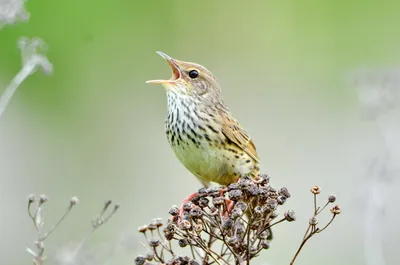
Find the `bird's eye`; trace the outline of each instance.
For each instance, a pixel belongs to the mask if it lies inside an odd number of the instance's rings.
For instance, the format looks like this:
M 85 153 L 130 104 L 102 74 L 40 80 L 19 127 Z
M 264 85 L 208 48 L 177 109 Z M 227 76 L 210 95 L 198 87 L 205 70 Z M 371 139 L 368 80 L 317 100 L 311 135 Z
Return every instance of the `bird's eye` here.
M 189 77 L 193 79 L 197 78 L 199 75 L 198 71 L 196 70 L 191 70 L 189 73 Z

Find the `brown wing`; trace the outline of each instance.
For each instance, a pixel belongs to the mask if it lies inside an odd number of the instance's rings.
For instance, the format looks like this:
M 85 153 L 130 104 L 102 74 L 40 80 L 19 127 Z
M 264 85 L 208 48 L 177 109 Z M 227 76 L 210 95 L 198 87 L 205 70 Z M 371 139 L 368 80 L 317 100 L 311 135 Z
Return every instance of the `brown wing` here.
M 249 155 L 258 165 L 259 161 L 259 160 L 254 143 L 253 142 L 248 135 L 236 120 L 231 117 L 227 114 L 225 113 L 222 117 L 223 124 L 222 128 L 222 132 L 226 137 Z

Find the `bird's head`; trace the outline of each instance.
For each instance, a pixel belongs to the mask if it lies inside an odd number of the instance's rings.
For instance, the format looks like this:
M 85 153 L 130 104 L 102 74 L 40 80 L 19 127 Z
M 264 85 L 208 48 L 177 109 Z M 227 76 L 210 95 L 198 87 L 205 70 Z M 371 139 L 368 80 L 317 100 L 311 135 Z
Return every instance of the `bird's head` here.
M 167 61 L 172 70 L 172 77 L 168 80 L 150 80 L 146 83 L 161 84 L 164 86 L 168 93 L 171 92 L 180 95 L 185 95 L 190 97 L 205 98 L 212 98 L 215 96 L 220 97 L 220 87 L 216 79 L 212 73 L 204 67 L 198 64 L 189 62 L 180 61 L 173 58 L 164 53 L 159 51 L 157 53 Z

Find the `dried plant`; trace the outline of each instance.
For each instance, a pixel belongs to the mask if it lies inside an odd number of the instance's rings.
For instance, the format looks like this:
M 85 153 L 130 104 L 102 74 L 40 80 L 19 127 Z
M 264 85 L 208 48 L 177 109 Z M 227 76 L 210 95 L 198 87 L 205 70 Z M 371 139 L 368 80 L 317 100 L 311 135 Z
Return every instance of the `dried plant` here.
M 46 195 L 42 195 L 37 199 L 32 195 L 28 197 L 28 213 L 34 225 L 35 229 L 37 233 L 37 237 L 34 243 L 35 247 L 35 250 L 28 248 L 25 250 L 33 256 L 33 265 L 43 265 L 47 257 L 44 254 L 45 250 L 45 246 L 44 242 L 54 231 L 58 227 L 71 211 L 79 202 L 78 197 L 72 197 L 66 210 L 60 219 L 47 231 L 43 231 L 44 221 L 42 214 L 44 205 L 48 201 L 48 197 Z M 82 247 L 89 237 L 94 232 L 103 225 L 116 213 L 119 208 L 119 204 L 114 204 L 110 213 L 108 210 L 112 204 L 112 200 L 105 201 L 105 203 L 99 215 L 92 219 L 91 228 L 87 234 L 80 242 L 72 253 L 69 258 L 71 264 L 75 264 L 75 260 L 78 254 Z M 34 210 L 32 207 L 36 200 L 37 202 Z
M 180 208 L 173 206 L 169 212 L 172 216 L 164 227 L 160 219 L 155 219 L 149 224 L 139 228 L 139 232 L 143 233 L 146 239 L 148 254 L 137 256 L 135 260 L 136 265 L 142 265 L 154 262 L 162 264 L 248 264 L 264 250 L 269 249 L 272 238 L 271 227 L 283 222 L 291 222 L 296 220 L 296 216 L 293 210 L 285 211 L 283 218 L 278 218 L 277 210 L 291 195 L 285 187 L 278 190 L 269 185 L 269 176 L 262 173 L 256 180 L 246 177 L 240 178 L 238 182 L 227 187 L 200 189 L 197 196 Z M 311 225 L 312 234 L 322 232 L 333 220 L 337 213 L 336 211 L 331 221 L 322 229 L 316 228 L 316 224 Z M 312 235 L 308 235 L 297 252 L 292 264 L 305 243 Z M 317 216 L 327 205 L 321 208 L 316 207 L 313 215 Z M 178 246 L 187 249 L 186 255 L 178 255 L 183 250 L 177 250 Z M 330 204 L 334 199 L 330 197 Z
M 300 252 L 306 243 L 311 237 L 324 231 L 334 220 L 337 215 L 341 213 L 341 209 L 339 205 L 335 205 L 330 209 L 332 216 L 328 223 L 321 228 L 317 227 L 319 222 L 318 217 L 328 205 L 336 201 L 336 195 L 330 195 L 327 201 L 323 207 L 319 206 L 318 207 L 317 198 L 321 191 L 320 187 L 316 185 L 311 188 L 310 190 L 313 195 L 314 207 L 313 216 L 309 220 L 309 225 L 304 236 L 302 241 L 299 247 L 290 264 L 293 265 Z

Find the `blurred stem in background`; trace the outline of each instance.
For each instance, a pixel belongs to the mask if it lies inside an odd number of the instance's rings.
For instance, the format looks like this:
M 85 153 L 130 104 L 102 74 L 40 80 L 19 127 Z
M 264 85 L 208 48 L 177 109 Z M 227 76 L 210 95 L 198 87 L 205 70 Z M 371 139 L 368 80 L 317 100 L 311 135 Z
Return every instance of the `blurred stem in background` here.
M 365 237 L 364 244 L 364 249 L 366 264 L 371 265 L 386 265 L 383 248 L 384 244 L 383 239 L 383 227 L 385 227 L 385 208 L 387 204 L 387 198 L 390 193 L 390 189 L 393 182 L 399 175 L 399 167 L 393 159 L 396 154 L 396 149 L 399 150 L 398 135 L 400 135 L 400 127 L 398 123 L 398 117 L 395 110 L 400 106 L 400 69 L 392 69 L 381 71 L 371 69 L 366 71 L 361 71 L 356 78 L 356 87 L 363 112 L 363 118 L 367 121 L 375 123 L 379 132 L 383 139 L 382 153 L 374 156 L 371 161 L 366 174 L 369 178 L 366 183 L 365 198 L 366 196 L 365 204 L 364 233 Z
M 5 110 L 11 98 L 17 89 L 23 82 L 26 78 L 35 72 L 38 68 L 42 69 L 44 73 L 48 74 L 52 74 L 52 65 L 45 55 L 39 52 L 45 46 L 44 42 L 40 39 L 36 38 L 30 39 L 22 37 L 19 42 L 19 47 L 21 51 L 23 65 L 21 69 L 4 91 L 0 99 L 0 118 Z

